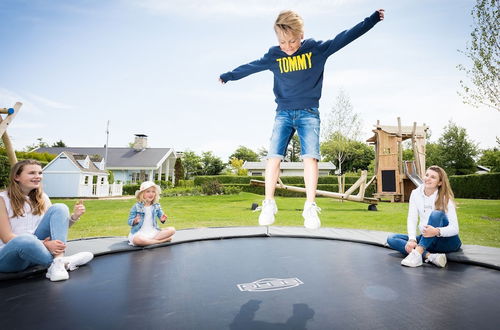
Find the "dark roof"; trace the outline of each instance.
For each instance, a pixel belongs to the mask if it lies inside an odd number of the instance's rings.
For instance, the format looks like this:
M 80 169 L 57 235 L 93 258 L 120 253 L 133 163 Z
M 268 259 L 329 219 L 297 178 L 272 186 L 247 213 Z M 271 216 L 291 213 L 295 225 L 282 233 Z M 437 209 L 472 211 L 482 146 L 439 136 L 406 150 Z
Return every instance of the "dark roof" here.
M 65 151 L 64 153 L 79 169 L 83 172 L 106 173 L 108 172 L 104 170 L 100 170 L 92 161 L 89 161 L 89 168 L 87 168 L 83 167 L 79 161 L 80 160 L 85 160 L 87 156 L 88 155 L 76 154 L 71 152 Z
M 138 151 L 133 148 L 110 147 L 108 150 L 107 168 L 134 168 L 138 167 L 147 168 L 156 168 L 161 159 L 164 158 L 167 153 L 173 149 L 171 148 L 148 148 Z M 45 148 L 38 148 L 34 150 L 34 152 L 41 153 L 47 153 L 55 155 L 68 151 L 77 154 L 94 155 L 98 155 L 104 158 L 105 156 L 105 147 L 47 147 Z

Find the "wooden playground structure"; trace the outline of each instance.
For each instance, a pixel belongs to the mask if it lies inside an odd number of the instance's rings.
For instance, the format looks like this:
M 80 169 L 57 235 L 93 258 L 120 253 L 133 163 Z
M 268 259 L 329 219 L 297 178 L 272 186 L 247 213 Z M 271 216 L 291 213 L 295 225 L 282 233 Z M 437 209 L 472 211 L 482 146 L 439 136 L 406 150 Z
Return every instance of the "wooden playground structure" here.
M 315 195 L 370 204 L 367 210 L 375 210 L 379 201 L 403 202 L 408 200 L 412 190 L 419 186 L 425 173 L 425 156 L 426 134 L 429 128 L 425 124 L 418 127 L 415 121 L 412 126 L 402 126 L 398 116 L 398 126 L 382 126 L 378 120 L 373 131 L 375 135 L 366 141 L 375 146 L 375 175 L 367 182 L 367 171 L 363 171 L 360 177 L 347 191 L 343 192 L 342 180 L 339 176 L 339 192 L 317 190 Z M 414 161 L 403 161 L 403 141 L 411 139 Z M 305 193 L 307 189 L 300 187 L 285 185 L 279 177 L 275 188 Z M 365 196 L 366 190 L 372 183 L 376 183 L 377 188 L 373 198 Z M 265 181 L 251 180 L 250 184 L 256 186 L 265 186 Z M 357 189 L 359 193 L 353 195 Z
M 7 130 L 8 127 L 12 122 L 18 113 L 22 105 L 21 101 L 16 103 L 12 108 L 0 108 L 0 137 L 1 137 L 6 150 L 9 161 L 12 167 L 17 161 L 17 158 L 11 141 L 8 135 Z M 6 114 L 5 118 L 2 117 L 2 114 Z
M 429 127 L 424 124 L 418 127 L 415 121 L 412 126 L 402 126 L 400 118 L 397 117 L 398 126 L 390 126 L 380 125 L 379 120 L 375 126 L 374 135 L 366 141 L 375 146 L 375 173 L 377 188 L 374 197 L 380 200 L 388 199 L 392 202 L 401 202 L 408 201 L 411 191 L 421 184 L 425 173 L 425 156 L 426 134 Z M 414 161 L 403 161 L 403 149 L 402 142 L 408 139 L 411 139 Z

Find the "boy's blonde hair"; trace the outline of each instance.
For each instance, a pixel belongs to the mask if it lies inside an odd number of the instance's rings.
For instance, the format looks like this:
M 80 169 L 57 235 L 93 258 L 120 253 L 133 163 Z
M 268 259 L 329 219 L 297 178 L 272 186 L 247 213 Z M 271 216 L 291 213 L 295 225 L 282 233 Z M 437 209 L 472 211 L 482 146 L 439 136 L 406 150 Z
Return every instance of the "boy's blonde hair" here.
M 277 34 L 281 34 L 286 35 L 291 34 L 294 36 L 302 36 L 304 31 L 304 26 L 303 19 L 295 12 L 291 10 L 286 10 L 279 13 L 274 25 L 274 29 Z
M 435 210 L 441 210 L 447 212 L 448 210 L 448 203 L 450 200 L 453 201 L 454 197 L 453 191 L 452 191 L 447 174 L 442 168 L 436 165 L 432 165 L 427 169 L 438 173 L 440 182 L 441 183 L 438 187 L 438 194 L 437 198 L 435 202 Z

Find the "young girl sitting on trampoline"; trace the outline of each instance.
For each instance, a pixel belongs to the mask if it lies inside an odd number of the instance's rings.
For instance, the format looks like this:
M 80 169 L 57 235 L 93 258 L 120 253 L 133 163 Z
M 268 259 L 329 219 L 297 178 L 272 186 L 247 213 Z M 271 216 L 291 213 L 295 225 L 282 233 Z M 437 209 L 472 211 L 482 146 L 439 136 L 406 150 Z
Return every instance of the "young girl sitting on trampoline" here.
M 156 217 L 164 224 L 168 217 L 162 211 L 161 206 L 158 202 L 160 197 L 161 192 L 160 187 L 151 181 L 144 181 L 141 185 L 139 190 L 135 193 L 137 201 L 131 209 L 128 220 L 128 224 L 132 227 L 128 237 L 130 245 L 137 246 L 144 246 L 162 243 L 170 241 L 175 233 L 175 230 L 172 226 L 165 229 L 160 229 L 157 224 Z
M 274 76 L 274 92 L 277 105 L 275 120 L 267 160 L 265 172 L 265 198 L 263 202 L 259 219 L 259 225 L 273 225 L 278 209 L 274 197 L 275 188 L 280 171 L 280 164 L 286 153 L 288 144 L 296 131 L 300 139 L 301 149 L 301 157 L 304 163 L 304 178 L 306 190 L 306 200 L 302 215 L 304 219 L 304 227 L 311 229 L 318 229 L 321 224 L 318 214 L 320 210 L 315 201 L 318 178 L 318 161 L 320 157 L 319 139 L 320 123 L 319 103 L 322 88 L 324 69 L 327 59 L 333 54 L 370 30 L 375 24 L 384 19 L 384 10 L 380 9 L 353 27 L 338 34 L 335 38 L 325 41 L 319 41 L 312 39 L 304 39 L 303 19 L 296 13 L 289 10 L 281 12 L 275 21 L 274 28 L 279 45 L 272 47 L 262 58 L 240 66 L 233 70 L 220 75 L 219 80 L 224 83 L 241 79 L 251 74 L 270 69 Z
M 446 172 L 438 166 L 430 166 L 425 173 L 424 183 L 419 187 L 413 190 L 410 197 L 407 224 L 408 235 L 395 234 L 388 237 L 387 242 L 389 246 L 407 256 L 401 262 L 402 266 L 417 267 L 422 265 L 423 256 L 426 262 L 430 262 L 439 267 L 444 267 L 447 262 L 446 253 L 458 251 L 461 245 L 461 241 L 458 235 L 459 229 L 453 194 Z M 421 235 L 416 236 L 417 219 L 419 219 L 418 225 Z
M 48 197 L 42 190 L 42 168 L 39 162 L 32 160 L 24 160 L 15 164 L 11 169 L 9 183 L 6 191 L 0 192 L 0 272 L 19 272 L 36 265 L 48 266 L 46 277 L 53 281 L 67 280 L 69 277 L 68 270 L 73 270 L 93 259 L 93 254 L 89 252 L 82 252 L 68 257 L 64 256 L 68 231 L 68 227 L 75 223 L 85 211 L 85 206 L 81 203 L 75 205 L 73 214 L 69 214 L 68 206 L 61 204 L 52 205 Z

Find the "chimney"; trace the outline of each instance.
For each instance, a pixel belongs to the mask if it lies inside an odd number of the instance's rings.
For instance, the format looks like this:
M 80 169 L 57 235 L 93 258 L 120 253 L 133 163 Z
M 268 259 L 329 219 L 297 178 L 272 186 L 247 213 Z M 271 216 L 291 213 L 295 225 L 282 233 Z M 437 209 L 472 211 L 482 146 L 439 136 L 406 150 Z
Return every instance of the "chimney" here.
M 147 135 L 141 134 L 135 134 L 135 138 L 134 142 L 133 147 L 135 151 L 140 151 L 145 149 L 148 147 L 147 144 Z

